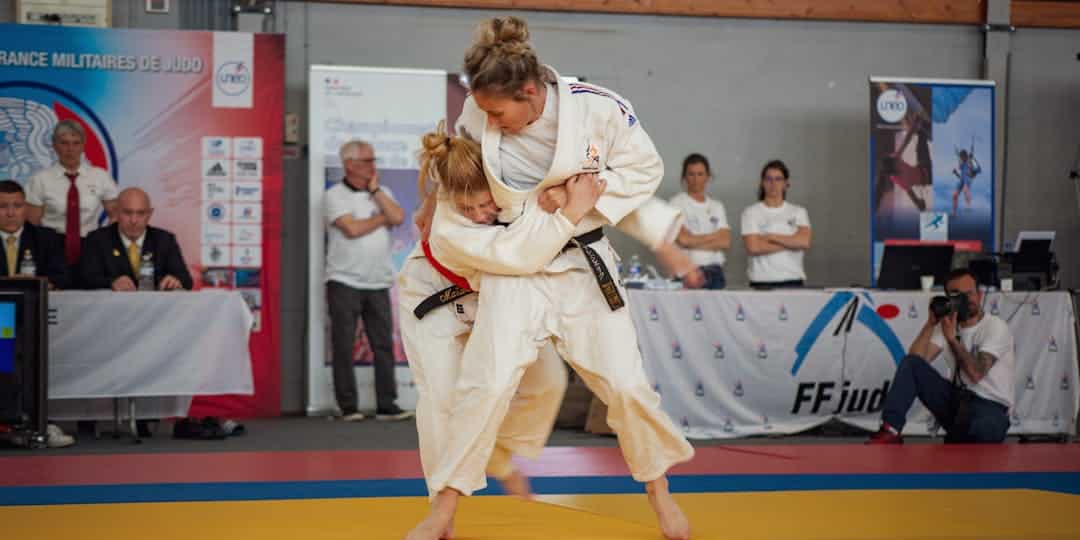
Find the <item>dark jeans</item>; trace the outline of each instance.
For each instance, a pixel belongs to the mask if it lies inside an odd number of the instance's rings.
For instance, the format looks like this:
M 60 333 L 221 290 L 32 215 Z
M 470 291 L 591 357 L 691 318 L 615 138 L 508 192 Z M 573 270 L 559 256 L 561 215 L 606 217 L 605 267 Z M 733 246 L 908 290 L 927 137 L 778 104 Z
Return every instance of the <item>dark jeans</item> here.
M 970 419 L 965 425 L 954 425 L 950 404 L 956 390 L 953 384 L 942 376 L 927 362 L 919 356 L 909 354 L 902 359 L 886 397 L 882 416 L 883 421 L 899 431 L 905 426 L 907 412 L 917 397 L 947 432 L 946 442 L 963 442 L 994 443 L 1003 441 L 1010 424 L 1006 406 L 999 403 L 976 396 L 972 399 Z
M 725 288 L 726 284 L 725 274 L 721 265 L 708 265 L 700 267 L 703 273 L 704 273 L 705 281 L 704 289 L 717 290 Z
M 757 282 L 751 281 L 750 286 L 755 289 L 766 290 L 780 288 L 800 288 L 804 286 L 804 280 L 789 280 L 791 281 L 771 282 Z
M 350 414 L 357 411 L 357 396 L 356 381 L 353 369 L 353 352 L 358 318 L 363 320 L 364 330 L 374 354 L 374 365 L 376 404 L 378 409 L 394 408 L 397 397 L 392 339 L 392 316 L 389 289 L 361 290 L 330 280 L 327 284 L 327 300 L 331 322 L 332 362 L 333 381 L 336 400 L 343 414 Z

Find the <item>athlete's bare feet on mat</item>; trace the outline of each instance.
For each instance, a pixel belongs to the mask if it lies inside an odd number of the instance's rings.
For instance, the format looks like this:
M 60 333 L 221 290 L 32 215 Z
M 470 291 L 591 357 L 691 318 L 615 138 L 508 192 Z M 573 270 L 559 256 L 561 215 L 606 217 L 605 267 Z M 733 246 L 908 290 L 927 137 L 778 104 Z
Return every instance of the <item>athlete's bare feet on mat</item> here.
M 647 492 L 649 502 L 657 516 L 662 533 L 666 540 L 690 540 L 690 528 L 688 520 L 668 490 L 668 484 L 665 476 L 647 484 Z
M 405 540 L 439 540 L 450 537 L 452 533 L 453 519 L 456 511 L 457 499 L 460 494 L 456 491 L 451 489 L 444 489 L 433 499 L 431 509 L 427 517 L 406 535 Z
M 499 479 L 500 485 L 506 494 L 526 499 L 531 499 L 533 498 L 528 477 L 519 470 L 515 469 L 512 473 L 504 478 Z

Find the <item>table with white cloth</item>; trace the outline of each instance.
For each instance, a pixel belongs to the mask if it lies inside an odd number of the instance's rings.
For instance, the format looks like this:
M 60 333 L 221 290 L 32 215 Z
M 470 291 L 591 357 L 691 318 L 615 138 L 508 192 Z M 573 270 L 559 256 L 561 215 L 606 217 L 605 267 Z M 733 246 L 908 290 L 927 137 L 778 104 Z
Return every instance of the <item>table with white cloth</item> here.
M 888 292 L 858 289 L 820 290 L 799 289 L 770 291 L 677 291 L 631 290 L 629 303 L 647 373 L 662 398 L 662 407 L 690 438 L 723 438 L 800 432 L 834 419 L 870 430 L 878 428 L 881 408 L 898 363 L 926 320 L 929 299 L 936 293 L 913 291 Z M 1080 394 L 1078 387 L 1077 336 L 1074 297 L 1068 291 L 987 293 L 983 310 L 1008 321 L 1016 346 L 1016 397 L 1011 411 L 1011 434 L 1075 434 Z M 918 401 L 910 412 L 905 434 L 933 434 L 940 430 L 929 413 Z M 950 377 L 952 367 L 941 360 L 932 363 L 945 377 Z
M 249 340 L 253 317 L 239 291 L 203 290 L 163 292 L 59 291 L 49 293 L 49 390 L 49 417 L 53 420 L 113 419 L 118 398 L 128 398 L 130 416 L 142 418 L 162 418 L 186 415 L 193 395 L 253 394 L 254 390 Z

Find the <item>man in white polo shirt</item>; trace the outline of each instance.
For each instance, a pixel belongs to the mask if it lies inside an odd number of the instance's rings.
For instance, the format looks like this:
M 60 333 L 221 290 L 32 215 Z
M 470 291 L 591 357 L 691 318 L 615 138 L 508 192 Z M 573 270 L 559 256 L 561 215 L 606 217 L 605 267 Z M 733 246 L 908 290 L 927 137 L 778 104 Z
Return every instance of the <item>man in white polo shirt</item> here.
M 327 299 L 331 321 L 332 369 L 335 397 L 345 421 L 361 421 L 365 416 L 357 410 L 357 393 L 353 365 L 353 352 L 358 318 L 363 320 L 364 329 L 373 352 L 376 399 L 376 420 L 398 420 L 411 417 L 414 413 L 398 408 L 392 338 L 393 324 L 389 290 L 393 282 L 390 227 L 402 224 L 405 213 L 388 189 L 379 184 L 373 147 L 365 141 L 353 140 L 341 145 L 340 156 L 346 177 L 324 193 L 324 205 L 328 236 L 326 267 Z
M 83 127 L 75 120 L 62 120 L 54 128 L 52 140 L 58 163 L 37 173 L 29 179 L 26 186 L 27 220 L 33 224 L 51 228 L 64 236 L 64 247 L 65 259 L 72 271 L 73 278 L 79 274 L 75 268 L 79 260 L 81 239 L 98 228 L 102 212 L 112 215 L 118 193 L 116 181 L 105 170 L 83 162 L 86 137 Z

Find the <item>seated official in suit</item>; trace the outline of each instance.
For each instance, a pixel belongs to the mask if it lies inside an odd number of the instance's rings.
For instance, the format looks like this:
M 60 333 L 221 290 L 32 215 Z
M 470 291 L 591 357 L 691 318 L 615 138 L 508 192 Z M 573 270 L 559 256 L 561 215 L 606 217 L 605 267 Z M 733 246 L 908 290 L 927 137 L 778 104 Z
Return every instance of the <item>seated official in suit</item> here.
M 153 264 L 153 290 L 175 290 L 192 288 L 192 280 L 175 237 L 172 233 L 147 225 L 153 213 L 149 197 L 144 191 L 138 188 L 127 188 L 119 193 L 114 208 L 115 223 L 90 233 L 83 241 L 79 263 L 83 287 L 94 289 L 111 289 L 115 291 L 137 291 L 140 271 L 144 265 Z M 139 437 L 153 437 L 149 425 L 156 420 L 141 419 L 136 422 Z M 97 432 L 92 422 L 80 422 L 80 431 Z
M 64 289 L 70 287 L 71 277 L 65 260 L 63 237 L 49 228 L 37 226 L 27 222 L 27 204 L 22 186 L 13 180 L 2 180 L 0 184 L 0 239 L 5 255 L 5 264 L 0 264 L 0 277 L 25 276 L 47 277 L 50 289 Z
M 84 239 L 80 261 L 81 276 L 85 287 L 92 289 L 111 289 L 115 291 L 134 291 L 138 289 L 140 270 L 147 263 L 153 264 L 153 281 L 155 290 L 192 289 L 192 279 L 174 235 L 168 231 L 147 225 L 153 213 L 148 194 L 138 188 L 128 188 L 120 192 L 114 210 L 116 223 L 93 232 Z

